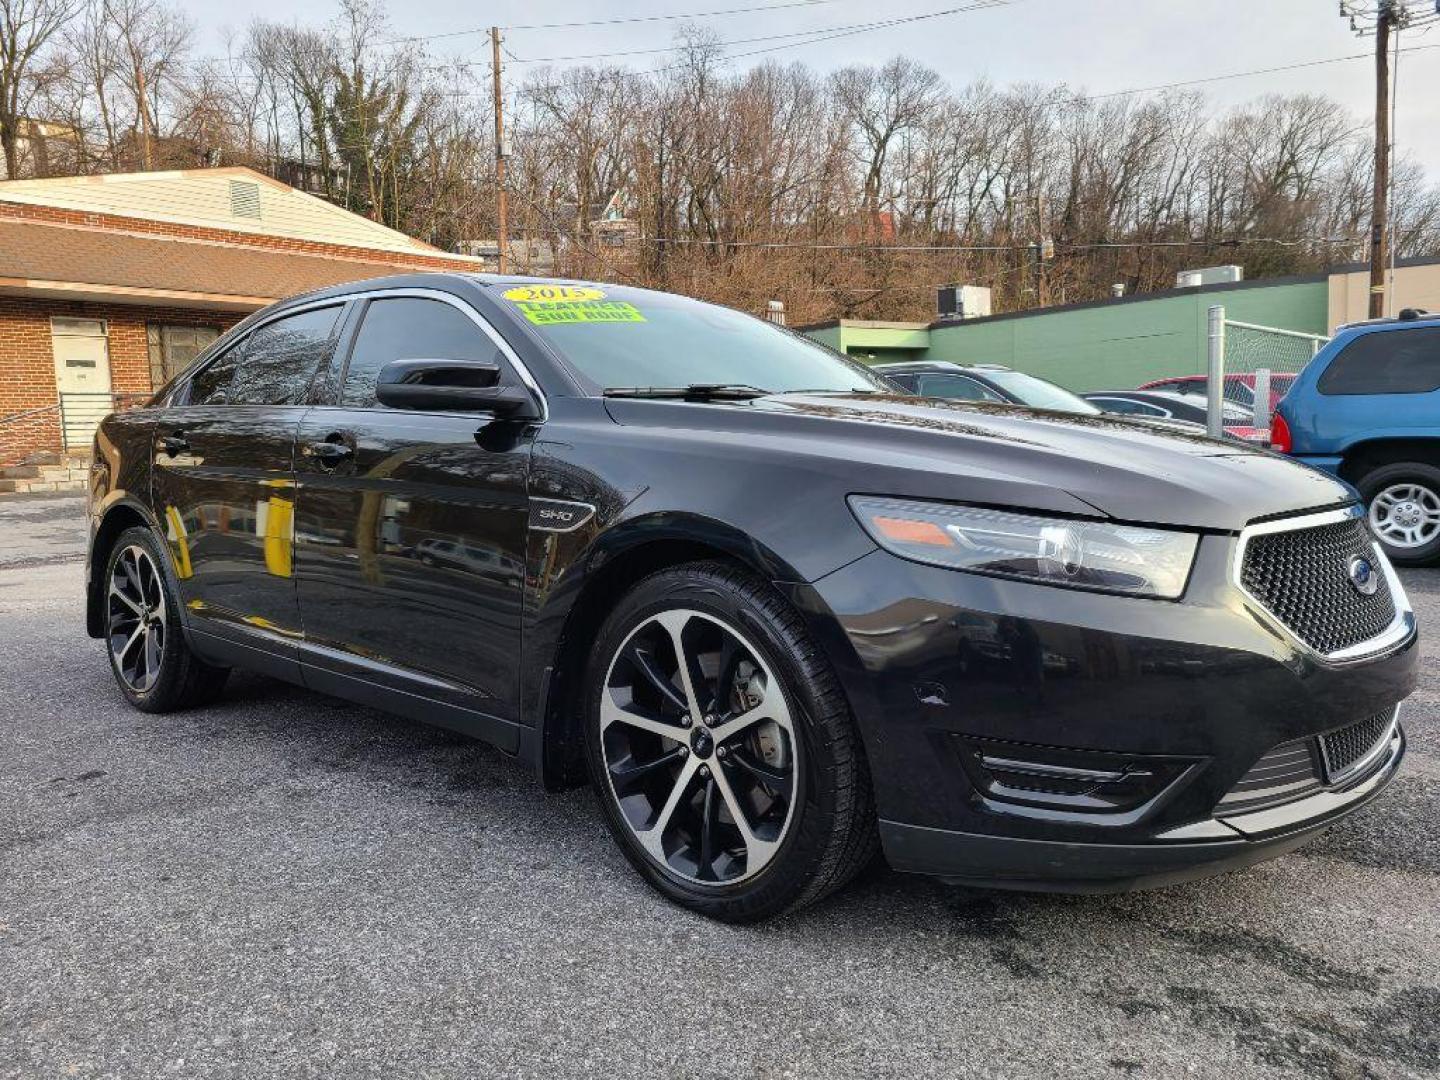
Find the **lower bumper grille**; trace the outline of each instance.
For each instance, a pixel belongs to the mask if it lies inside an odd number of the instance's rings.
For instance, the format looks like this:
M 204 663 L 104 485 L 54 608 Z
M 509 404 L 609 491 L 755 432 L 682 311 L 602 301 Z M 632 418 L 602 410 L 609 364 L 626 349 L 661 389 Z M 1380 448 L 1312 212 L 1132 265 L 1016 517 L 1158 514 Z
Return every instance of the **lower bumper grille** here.
M 1315 749 L 1315 739 L 1311 737 L 1282 744 L 1267 752 L 1235 785 L 1220 801 L 1218 809 L 1229 813 L 1241 807 L 1252 808 L 1261 804 L 1271 804 L 1299 798 L 1318 790 L 1323 786 Z
M 1342 783 L 1360 771 L 1373 760 L 1389 741 L 1394 719 L 1393 711 L 1374 715 L 1356 723 L 1321 736 L 1319 740 L 1327 777 L 1332 784 Z
M 1228 814 L 1292 801 L 1326 788 L 1342 786 L 1358 776 L 1381 757 L 1393 734 L 1398 710 L 1391 709 L 1327 733 L 1281 744 L 1268 751 L 1220 800 L 1217 810 Z

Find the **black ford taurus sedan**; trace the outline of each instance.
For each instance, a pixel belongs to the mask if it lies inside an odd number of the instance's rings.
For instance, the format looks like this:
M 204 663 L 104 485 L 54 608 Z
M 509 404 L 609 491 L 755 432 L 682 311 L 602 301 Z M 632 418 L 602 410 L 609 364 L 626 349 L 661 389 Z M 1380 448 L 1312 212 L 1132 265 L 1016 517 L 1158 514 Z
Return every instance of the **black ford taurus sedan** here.
M 91 495 L 88 632 L 104 640 L 120 691 L 140 710 L 165 711 L 209 702 L 237 666 L 480 737 L 532 766 L 549 789 L 590 782 L 623 853 L 652 885 L 680 904 L 729 921 L 759 919 L 830 893 L 881 850 L 892 866 L 970 884 L 1088 892 L 1170 882 L 1251 863 L 1291 849 L 1373 798 L 1394 776 L 1404 750 L 1398 707 L 1415 683 L 1418 651 L 1413 615 L 1348 486 L 1265 452 L 1098 416 L 906 396 L 851 361 L 764 321 L 678 296 L 606 285 L 457 275 L 408 275 L 324 290 L 266 308 L 227 333 L 144 407 L 110 416 L 98 431 Z

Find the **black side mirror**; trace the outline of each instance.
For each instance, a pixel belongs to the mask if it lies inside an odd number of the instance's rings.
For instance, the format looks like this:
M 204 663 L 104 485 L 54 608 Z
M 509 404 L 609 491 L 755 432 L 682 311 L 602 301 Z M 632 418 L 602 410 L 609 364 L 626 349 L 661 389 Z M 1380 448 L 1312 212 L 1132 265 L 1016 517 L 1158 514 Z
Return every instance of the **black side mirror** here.
M 436 359 L 398 359 L 385 364 L 377 374 L 376 397 L 380 403 L 391 408 L 415 410 L 488 412 L 496 416 L 519 419 L 535 418 L 538 414 L 529 393 L 521 387 L 499 385 L 501 367 L 493 361 Z

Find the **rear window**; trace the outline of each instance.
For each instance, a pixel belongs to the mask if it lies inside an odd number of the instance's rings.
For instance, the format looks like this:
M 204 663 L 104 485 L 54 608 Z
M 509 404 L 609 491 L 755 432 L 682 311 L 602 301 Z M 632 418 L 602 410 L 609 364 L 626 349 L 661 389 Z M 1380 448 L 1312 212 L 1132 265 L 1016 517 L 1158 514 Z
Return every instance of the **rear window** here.
M 1361 335 L 1340 351 L 1320 377 L 1317 387 L 1321 394 L 1334 396 L 1355 395 L 1428 393 L 1440 389 L 1440 328 L 1431 328 L 1374 332 Z

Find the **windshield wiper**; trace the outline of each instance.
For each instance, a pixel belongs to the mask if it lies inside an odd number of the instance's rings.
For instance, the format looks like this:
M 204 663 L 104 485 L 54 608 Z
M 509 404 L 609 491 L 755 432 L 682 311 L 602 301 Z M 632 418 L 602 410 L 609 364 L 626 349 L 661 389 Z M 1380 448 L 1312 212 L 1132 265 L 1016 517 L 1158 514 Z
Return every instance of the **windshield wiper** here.
M 607 387 L 602 392 L 604 397 L 662 399 L 676 399 L 701 401 L 720 400 L 748 400 L 767 395 L 772 392 L 746 384 L 695 383 L 682 387 Z

